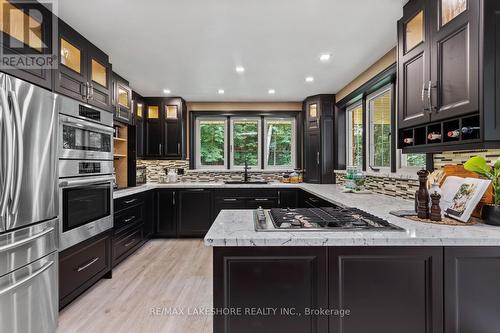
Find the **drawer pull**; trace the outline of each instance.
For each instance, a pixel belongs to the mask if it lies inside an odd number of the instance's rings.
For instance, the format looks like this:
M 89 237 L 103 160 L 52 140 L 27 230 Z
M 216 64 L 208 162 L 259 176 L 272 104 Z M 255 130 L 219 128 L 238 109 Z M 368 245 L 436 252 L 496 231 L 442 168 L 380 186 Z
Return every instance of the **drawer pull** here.
M 134 237 L 131 241 L 124 245 L 125 247 L 129 247 L 130 245 L 134 244 L 134 243 L 136 239 Z
M 77 271 L 78 272 L 80 272 L 86 269 L 95 263 L 99 260 L 99 257 L 95 257 L 97 258 L 92 259 L 90 262 L 85 265 L 78 268 Z
M 130 200 L 124 201 L 125 204 L 129 204 L 133 203 L 137 201 L 137 199 L 132 199 Z
M 129 218 L 128 218 L 123 221 L 125 223 L 127 223 L 135 219 L 136 217 L 137 216 L 133 216 Z
M 256 198 L 255 201 L 269 201 L 269 199 L 265 198 Z
M 238 200 L 235 198 L 224 198 L 223 201 L 228 202 L 234 202 Z

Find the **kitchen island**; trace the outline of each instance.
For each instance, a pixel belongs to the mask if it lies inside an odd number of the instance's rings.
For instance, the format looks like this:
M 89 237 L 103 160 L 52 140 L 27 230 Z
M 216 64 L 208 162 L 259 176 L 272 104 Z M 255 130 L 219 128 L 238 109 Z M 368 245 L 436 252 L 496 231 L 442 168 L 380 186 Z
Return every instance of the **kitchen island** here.
M 336 205 L 357 207 L 404 229 L 404 231 L 340 231 L 318 232 L 301 231 L 285 232 L 256 232 L 254 226 L 254 212 L 250 210 L 222 210 L 205 237 L 205 245 L 213 246 L 214 280 L 214 332 L 328 332 L 333 333 L 386 332 L 499 332 L 500 289 L 497 284 L 500 273 L 500 228 L 479 224 L 471 226 L 448 226 L 420 223 L 390 215 L 391 210 L 412 209 L 413 202 L 375 194 L 346 194 L 339 186 L 302 184 L 300 188 Z

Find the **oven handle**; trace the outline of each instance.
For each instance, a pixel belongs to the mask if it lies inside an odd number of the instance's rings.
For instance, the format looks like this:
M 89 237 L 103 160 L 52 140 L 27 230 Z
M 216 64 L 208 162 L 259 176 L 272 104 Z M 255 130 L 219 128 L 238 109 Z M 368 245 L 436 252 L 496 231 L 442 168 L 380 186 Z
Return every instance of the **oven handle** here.
M 60 118 L 61 123 L 93 131 L 97 131 L 113 135 L 114 133 L 114 129 L 112 128 L 97 124 L 93 123 L 89 123 L 85 121 L 74 121 L 69 118 L 70 117 L 64 116 Z
M 59 187 L 63 188 L 66 187 L 92 184 L 104 182 L 112 181 L 116 180 L 114 176 L 108 176 L 104 177 L 92 177 L 91 179 L 75 180 L 64 180 L 59 183 Z

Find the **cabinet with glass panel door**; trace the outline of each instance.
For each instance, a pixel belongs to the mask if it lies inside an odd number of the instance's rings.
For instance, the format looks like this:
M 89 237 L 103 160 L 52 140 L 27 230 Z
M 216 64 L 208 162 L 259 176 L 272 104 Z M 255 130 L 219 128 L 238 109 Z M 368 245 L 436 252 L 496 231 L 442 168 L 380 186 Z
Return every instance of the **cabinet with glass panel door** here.
M 181 159 L 185 157 L 185 141 L 186 107 L 186 103 L 182 98 L 178 97 L 168 98 L 148 97 L 144 99 L 146 108 L 145 119 L 145 152 L 144 157 L 151 158 L 176 159 Z
M 4 56 L 1 70 L 4 72 L 48 89 L 52 89 L 52 65 L 54 60 L 53 56 L 57 54 L 53 48 L 52 40 L 53 22 L 52 14 L 49 9 L 51 5 L 47 3 L 43 5 L 34 1 L 25 1 L 27 2 L 16 1 L 0 0 L 0 5 L 3 11 L 2 16 L 3 22 L 0 26 L 2 55 Z M 35 55 L 37 64 L 33 66 L 28 66 L 18 65 L 28 63 L 27 60 Z
M 54 82 L 54 90 L 62 94 L 87 103 L 105 110 L 110 110 L 111 100 L 111 67 L 108 56 L 102 51 L 92 44 L 76 31 L 60 19 L 58 21 L 58 45 L 59 63 L 56 72 Z
M 112 71 L 112 106 L 114 113 L 115 119 L 121 122 L 129 124 L 133 123 L 132 96 L 132 91 L 129 86 L 129 82 L 125 79 L 116 73 Z
M 137 157 L 139 158 L 144 156 L 144 145 L 145 123 L 145 111 L 146 107 L 145 105 L 144 98 L 140 95 L 134 91 L 132 93 L 132 100 L 133 100 L 132 104 L 134 112 L 134 122 L 136 129 L 136 147 Z
M 408 152 L 434 152 L 448 150 L 494 148 L 500 146 L 500 128 L 496 120 L 499 116 L 497 99 L 500 76 L 496 70 L 500 57 L 500 49 L 495 47 L 499 38 L 497 26 L 500 3 L 496 0 L 411 0 L 404 6 L 403 17 L 398 23 L 398 107 L 399 147 Z M 454 123 L 461 123 L 462 119 L 475 116 L 477 131 L 474 136 L 455 136 L 453 140 L 446 137 L 446 132 L 436 132 L 436 128 L 446 128 L 455 133 L 463 128 L 448 128 Z

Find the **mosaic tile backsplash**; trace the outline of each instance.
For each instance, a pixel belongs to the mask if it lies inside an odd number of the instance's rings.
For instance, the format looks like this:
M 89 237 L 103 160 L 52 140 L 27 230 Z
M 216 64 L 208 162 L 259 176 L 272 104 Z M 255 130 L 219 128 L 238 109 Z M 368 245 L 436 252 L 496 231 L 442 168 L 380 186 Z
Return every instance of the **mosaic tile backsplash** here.
M 179 175 L 178 178 L 180 182 L 219 182 L 235 180 L 241 180 L 243 177 L 243 172 L 225 171 L 215 171 L 189 170 L 189 160 L 137 160 L 137 166 L 145 166 L 146 168 L 147 182 L 157 183 L 162 181 L 163 175 L 165 175 L 165 169 L 174 168 L 182 168 L 186 171 L 184 175 Z M 269 182 L 281 180 L 282 172 L 262 172 L 250 171 L 249 174 L 251 180 L 256 181 L 267 181 Z
M 464 164 L 470 157 L 475 156 L 482 156 L 486 159 L 489 164 L 493 164 L 500 156 L 500 149 L 494 149 L 490 150 L 479 150 L 465 151 L 447 152 L 439 154 L 434 154 L 434 164 L 435 168 L 441 168 L 445 165 L 457 165 Z
M 137 160 L 137 166 L 146 166 L 147 170 L 147 182 L 159 182 L 165 168 L 185 168 L 185 175 L 179 177 L 180 182 L 222 182 L 228 180 L 238 180 L 242 179 L 242 172 L 189 170 L 189 160 Z M 418 187 L 418 181 L 407 177 L 380 175 L 382 176 L 367 175 L 366 182 L 366 188 L 373 192 L 395 197 L 399 197 L 412 200 Z M 438 154 L 434 154 L 434 164 L 435 168 L 441 168 L 445 165 L 451 164 L 456 165 L 465 163 L 470 157 L 479 155 L 484 156 L 489 163 L 494 163 L 500 156 L 500 149 L 494 150 L 483 150 L 467 151 L 447 152 Z M 281 173 L 265 172 L 250 172 L 251 180 L 279 181 L 281 178 Z M 341 172 L 336 172 L 336 179 L 338 184 L 343 184 L 345 181 L 345 174 Z
M 365 188 L 372 192 L 405 199 L 414 200 L 415 196 L 415 193 L 418 188 L 418 180 L 400 177 L 397 178 L 393 177 L 381 176 L 377 176 L 367 175 L 366 177 Z M 336 175 L 337 184 L 345 184 L 345 174 L 337 172 Z

